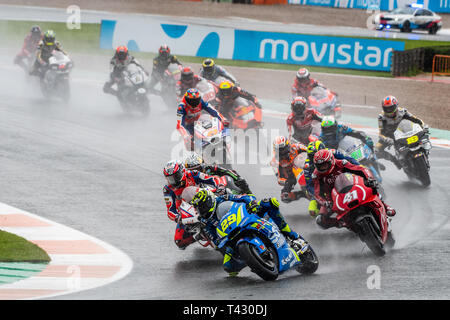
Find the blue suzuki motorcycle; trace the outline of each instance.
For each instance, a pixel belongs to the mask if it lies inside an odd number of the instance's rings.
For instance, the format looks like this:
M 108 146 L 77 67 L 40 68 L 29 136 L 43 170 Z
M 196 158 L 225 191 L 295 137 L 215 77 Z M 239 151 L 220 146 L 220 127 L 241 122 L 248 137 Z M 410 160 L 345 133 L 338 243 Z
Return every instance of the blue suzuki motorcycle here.
M 319 262 L 317 257 L 311 246 L 305 241 L 301 239 L 293 240 L 284 237 L 274 222 L 270 219 L 261 218 L 257 215 L 248 213 L 245 204 L 227 201 L 219 205 L 217 211 L 217 216 L 220 222 L 217 228 L 217 233 L 220 238 L 218 248 L 231 247 L 235 253 L 233 257 L 246 263 L 251 269 L 255 273 L 265 280 L 268 281 L 277 279 L 278 275 L 292 268 L 303 274 L 312 274 L 317 270 Z

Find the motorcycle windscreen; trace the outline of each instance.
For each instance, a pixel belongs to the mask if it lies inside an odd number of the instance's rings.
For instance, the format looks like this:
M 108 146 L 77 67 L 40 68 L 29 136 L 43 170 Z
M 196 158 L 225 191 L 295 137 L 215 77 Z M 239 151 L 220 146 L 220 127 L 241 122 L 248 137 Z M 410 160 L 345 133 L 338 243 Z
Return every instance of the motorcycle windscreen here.
M 230 212 L 234 202 L 230 201 L 227 201 L 220 203 L 217 208 L 216 214 L 219 221 L 223 219 L 222 218 Z
M 337 192 L 343 194 L 348 192 L 353 188 L 354 182 L 354 177 L 352 174 L 348 173 L 342 173 L 336 178 L 335 182 L 334 187 Z

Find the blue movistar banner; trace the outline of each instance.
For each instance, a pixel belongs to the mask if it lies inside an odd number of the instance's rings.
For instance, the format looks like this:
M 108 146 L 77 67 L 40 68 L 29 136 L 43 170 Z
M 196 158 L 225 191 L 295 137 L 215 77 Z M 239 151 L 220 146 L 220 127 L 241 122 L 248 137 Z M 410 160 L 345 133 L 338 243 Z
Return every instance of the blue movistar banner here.
M 135 19 L 127 21 L 102 20 L 100 38 L 100 48 L 105 49 L 112 49 L 120 45 L 127 45 L 131 51 L 156 52 L 162 43 L 167 44 L 175 54 L 180 55 L 241 60 L 329 67 L 384 71 L 390 71 L 392 52 L 404 50 L 404 42 L 373 39 L 366 39 L 268 32 L 254 31 L 190 24 L 172 24 L 161 21 L 147 19 L 140 21 Z
M 236 30 L 233 59 L 242 60 L 306 65 L 384 71 L 390 71 L 392 52 L 404 50 L 405 42 L 340 37 L 336 37 L 309 35 Z
M 311 5 L 332 7 L 347 8 L 362 9 L 377 10 L 391 10 L 397 7 L 397 0 L 289 0 L 289 3 L 292 4 Z

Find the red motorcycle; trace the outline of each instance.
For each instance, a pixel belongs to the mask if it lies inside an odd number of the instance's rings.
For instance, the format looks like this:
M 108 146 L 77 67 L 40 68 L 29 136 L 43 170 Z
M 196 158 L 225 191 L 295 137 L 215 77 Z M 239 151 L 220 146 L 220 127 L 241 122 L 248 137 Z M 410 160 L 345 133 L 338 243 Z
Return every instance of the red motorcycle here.
M 385 208 L 378 195 L 378 193 L 371 188 L 366 186 L 362 177 L 348 173 L 342 173 L 336 179 L 332 193 L 333 204 L 332 211 L 336 213 L 338 222 L 343 226 L 356 233 L 375 255 L 382 256 L 386 253 L 386 247 L 392 248 L 395 241 L 390 230 Z
M 320 87 L 318 86 L 313 89 L 308 99 L 311 108 L 315 109 L 323 115 L 333 115 L 336 119 L 340 119 L 342 115 L 341 105 L 338 100 L 337 94 L 326 88 Z

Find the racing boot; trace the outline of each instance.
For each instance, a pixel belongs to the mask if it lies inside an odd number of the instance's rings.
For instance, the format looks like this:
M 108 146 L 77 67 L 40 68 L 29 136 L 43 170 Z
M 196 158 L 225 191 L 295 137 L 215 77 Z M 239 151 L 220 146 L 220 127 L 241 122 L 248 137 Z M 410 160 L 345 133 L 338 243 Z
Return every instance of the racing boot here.
M 228 247 L 225 250 L 223 263 L 223 267 L 230 277 L 234 277 L 238 275 L 241 270 L 246 267 L 246 263 L 233 257 L 234 252 L 232 248 Z
M 316 218 L 316 222 L 318 226 L 325 230 L 334 227 L 339 228 L 343 227 L 342 226 L 336 218 L 328 217 L 327 217 L 324 215 L 318 215 Z
M 311 200 L 308 207 L 308 211 L 311 217 L 314 218 L 318 216 L 319 212 L 319 208 L 317 200 Z

